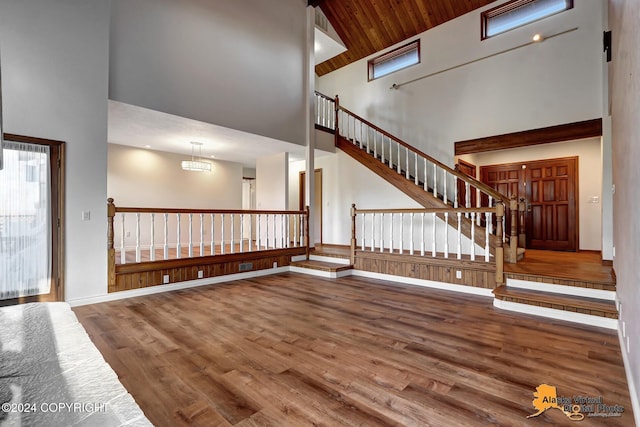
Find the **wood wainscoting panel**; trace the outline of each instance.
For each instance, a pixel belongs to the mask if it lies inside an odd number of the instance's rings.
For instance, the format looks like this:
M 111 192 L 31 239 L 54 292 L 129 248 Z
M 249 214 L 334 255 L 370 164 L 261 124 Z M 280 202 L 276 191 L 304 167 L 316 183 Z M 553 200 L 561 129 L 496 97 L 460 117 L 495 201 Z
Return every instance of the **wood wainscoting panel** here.
M 109 293 L 155 286 L 163 285 L 164 276 L 169 276 L 169 284 L 239 273 L 246 271 L 254 271 L 272 268 L 276 263 L 278 267 L 287 266 L 291 263 L 291 256 L 305 254 L 305 248 L 289 248 L 247 253 L 231 254 L 172 260 L 119 265 L 116 266 L 116 281 L 114 286 L 108 289 Z M 247 264 L 251 264 L 250 268 L 241 269 L 241 264 Z M 197 276 L 201 270 L 202 277 Z
M 488 289 L 493 289 L 496 285 L 496 268 L 495 263 L 489 263 L 481 261 L 472 261 L 468 259 L 457 260 L 454 255 L 450 258 L 433 258 L 407 254 L 371 252 L 356 250 L 354 268 L 358 270 L 404 277 L 442 282 Z M 461 278 L 456 277 L 456 271 L 460 271 Z

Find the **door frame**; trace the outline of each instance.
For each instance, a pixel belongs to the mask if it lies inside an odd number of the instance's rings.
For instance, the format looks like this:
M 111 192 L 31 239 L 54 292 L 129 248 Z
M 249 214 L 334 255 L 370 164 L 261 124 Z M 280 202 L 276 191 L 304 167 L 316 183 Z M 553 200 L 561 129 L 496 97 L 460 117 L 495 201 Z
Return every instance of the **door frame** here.
M 0 306 L 20 304 L 32 302 L 41 302 L 64 301 L 65 294 L 64 269 L 65 256 L 64 247 L 64 239 L 65 173 L 65 143 L 61 141 L 4 133 L 4 139 L 9 141 L 48 146 L 50 150 L 51 196 L 51 259 L 52 263 L 51 278 L 51 290 L 49 294 L 37 295 L 4 300 L 0 300 Z

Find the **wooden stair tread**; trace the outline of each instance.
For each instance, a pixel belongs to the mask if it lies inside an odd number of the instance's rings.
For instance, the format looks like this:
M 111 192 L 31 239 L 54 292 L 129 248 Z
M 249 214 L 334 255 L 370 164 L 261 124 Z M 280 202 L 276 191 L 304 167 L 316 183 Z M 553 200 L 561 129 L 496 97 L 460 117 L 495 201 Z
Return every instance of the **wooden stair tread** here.
M 549 308 L 556 308 L 568 311 L 578 311 L 585 314 L 589 314 L 602 315 L 598 313 L 607 313 L 609 317 L 618 318 L 618 312 L 614 301 L 610 301 L 592 298 L 558 294 L 539 291 L 528 290 L 509 288 L 503 285 L 496 288 L 493 292 L 496 298 L 503 300 L 517 299 L 513 302 L 532 303 L 540 303 L 534 305 L 538 305 Z
M 292 262 L 290 265 L 295 267 L 312 269 L 317 270 L 335 272 L 343 271 L 352 269 L 354 267 L 352 265 L 348 265 L 336 263 L 332 263 L 323 261 L 311 260 L 305 260 L 301 261 Z

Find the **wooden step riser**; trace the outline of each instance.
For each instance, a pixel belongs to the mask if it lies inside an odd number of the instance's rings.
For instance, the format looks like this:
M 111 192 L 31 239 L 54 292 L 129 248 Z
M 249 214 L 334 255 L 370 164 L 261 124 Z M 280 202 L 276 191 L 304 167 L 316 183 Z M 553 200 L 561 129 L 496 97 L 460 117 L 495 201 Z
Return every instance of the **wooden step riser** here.
M 593 283 L 574 283 L 574 286 L 568 286 L 564 284 L 537 282 L 518 279 L 512 279 L 507 276 L 506 283 L 508 288 L 531 290 L 551 293 L 569 296 L 574 296 L 590 298 L 594 298 L 611 301 L 616 301 L 616 291 L 593 288 Z M 552 278 L 548 278 L 551 283 L 555 280 Z M 560 279 L 555 279 L 558 282 L 563 281 Z
M 551 308 L 502 300 L 498 298 L 494 298 L 494 306 L 500 309 L 526 314 L 554 319 L 587 325 L 616 330 L 618 329 L 618 319 L 609 317 L 601 316 Z

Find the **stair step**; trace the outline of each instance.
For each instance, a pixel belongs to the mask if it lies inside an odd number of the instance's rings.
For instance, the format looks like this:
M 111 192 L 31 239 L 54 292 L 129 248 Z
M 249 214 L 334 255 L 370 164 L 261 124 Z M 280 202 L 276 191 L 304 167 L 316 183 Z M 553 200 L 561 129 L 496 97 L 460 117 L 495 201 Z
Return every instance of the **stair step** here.
M 332 263 L 323 261 L 311 260 L 306 260 L 304 261 L 300 261 L 292 262 L 291 265 L 298 267 L 318 270 L 332 272 L 336 272 L 348 270 L 352 269 L 354 267 L 352 265 L 348 265 L 337 263 Z
M 614 301 L 608 301 L 594 298 L 590 298 L 528 290 L 509 288 L 503 285 L 498 287 L 493 291 L 495 298 L 503 301 L 529 305 L 552 309 L 601 317 L 612 319 L 618 319 L 618 312 Z

